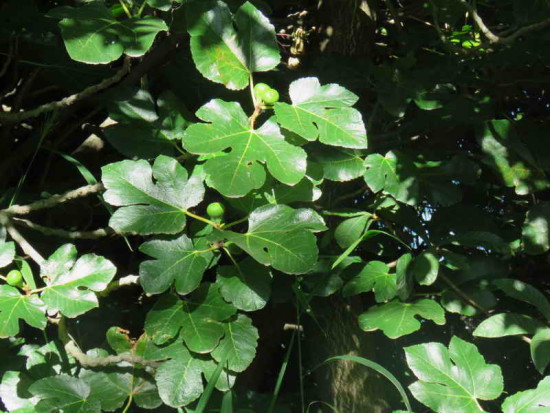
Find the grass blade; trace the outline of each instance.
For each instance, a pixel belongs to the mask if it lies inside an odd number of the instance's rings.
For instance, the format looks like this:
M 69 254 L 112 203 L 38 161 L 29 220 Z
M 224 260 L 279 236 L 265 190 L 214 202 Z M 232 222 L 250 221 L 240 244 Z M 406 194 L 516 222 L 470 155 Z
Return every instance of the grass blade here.
M 410 250 L 410 247 L 397 237 L 391 234 L 381 230 L 367 230 L 365 233 L 346 249 L 337 259 L 332 265 L 332 269 L 338 266 L 344 259 L 350 255 L 361 242 L 372 238 L 377 235 L 384 235 L 388 236 L 403 245 Z
M 229 352 L 226 352 L 222 357 L 218 364 L 216 369 L 213 374 L 209 377 L 207 385 L 193 413 L 204 413 L 205 409 L 207 408 L 208 402 L 212 394 L 216 384 L 223 370 L 225 364 L 229 355 Z
M 277 379 L 276 383 L 270 403 L 266 413 L 272 413 L 276 403 L 281 387 L 282 383 L 288 364 L 290 356 L 293 346 L 297 332 L 297 330 L 294 330 L 291 337 L 290 343 L 288 347 L 280 370 Z
M 362 357 L 356 356 L 334 356 L 336 357 L 331 357 L 325 360 L 319 365 L 312 370 L 314 370 L 328 363 L 333 361 L 344 360 L 352 361 L 374 370 L 388 379 L 394 386 L 399 392 L 408 412 L 412 413 L 411 405 L 407 395 L 403 387 L 394 375 L 389 371 L 381 365 L 375 362 Z
M 321 404 L 330 408 L 333 412 L 338 413 L 340 412 L 332 405 L 326 402 L 322 401 L 314 401 L 310 403 L 309 404 L 307 408 L 306 413 L 309 413 L 310 408 L 315 404 Z
M 225 393 L 222 399 L 221 407 L 220 409 L 220 413 L 233 413 L 233 394 L 231 390 L 229 390 L 229 391 Z

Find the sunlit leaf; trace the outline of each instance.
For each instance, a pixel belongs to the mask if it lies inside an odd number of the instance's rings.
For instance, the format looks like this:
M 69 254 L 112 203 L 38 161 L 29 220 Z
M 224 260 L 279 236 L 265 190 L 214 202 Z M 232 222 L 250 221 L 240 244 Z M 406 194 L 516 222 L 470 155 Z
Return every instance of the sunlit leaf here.
M 304 273 L 311 269 L 317 261 L 318 253 L 314 232 L 322 231 L 326 228 L 323 220 L 317 213 L 310 209 L 293 209 L 285 205 L 269 205 L 256 209 L 249 217 L 249 224 L 248 231 L 242 234 L 230 231 L 223 231 L 222 236 L 236 244 L 248 253 L 257 261 L 265 265 L 269 265 L 276 269 L 289 274 L 299 274 Z
M 169 29 L 164 21 L 152 16 L 148 16 L 120 21 L 114 18 L 107 7 L 97 1 L 78 7 L 63 6 L 49 11 L 48 16 L 55 18 L 62 19 L 59 23 L 66 48 L 72 59 L 83 63 L 104 64 L 116 60 L 124 54 L 135 57 L 145 54 L 152 44 L 158 33 Z
M 414 332 L 420 329 L 421 324 L 417 317 L 421 317 L 425 319 L 431 320 L 440 325 L 445 324 L 445 312 L 437 302 L 427 299 L 422 299 L 417 301 L 409 303 L 404 303 L 398 300 L 394 300 L 385 304 L 373 306 L 359 316 L 359 324 L 362 330 L 367 331 L 373 331 L 379 329 L 388 337 L 394 339 Z
M 104 196 L 105 200 L 112 205 L 121 207 L 111 217 L 109 225 L 118 232 L 134 232 L 144 235 L 156 233 L 165 233 L 172 234 L 180 232 L 185 227 L 185 210 L 197 205 L 202 199 L 204 195 L 204 189 L 201 175 L 193 175 L 189 178 L 186 170 L 175 159 L 164 156 L 159 156 L 152 166 L 145 160 L 133 161 L 127 160 L 106 165 L 102 169 L 102 181 L 106 188 Z
M 407 363 L 419 380 L 412 384 L 409 388 L 416 399 L 436 412 L 479 413 L 486 411 L 479 405 L 479 400 L 494 400 L 503 392 L 503 380 L 500 366 L 487 364 L 474 345 L 454 336 L 451 341 L 448 349 L 439 343 L 426 343 L 405 348 Z
M 197 111 L 197 117 L 208 123 L 198 123 L 190 126 L 183 136 L 183 145 L 189 152 L 197 154 L 206 154 L 219 152 L 231 148 L 228 155 L 209 159 L 205 162 L 204 169 L 207 174 L 207 183 L 224 195 L 230 197 L 241 197 L 264 184 L 266 177 L 265 167 L 275 179 L 287 185 L 297 184 L 305 175 L 306 167 L 306 155 L 304 150 L 287 142 L 273 118 L 269 119 L 257 129 L 251 128 L 248 118 L 239 104 L 215 99 L 205 105 Z
M 108 260 L 94 254 L 86 254 L 77 259 L 76 247 L 71 244 L 66 244 L 55 251 L 41 267 L 41 275 L 46 278 L 46 286 L 41 294 L 41 298 L 51 310 L 58 310 L 64 315 L 72 318 L 82 314 L 98 306 L 98 300 L 95 292 L 104 290 L 115 275 L 116 267 Z
M 322 143 L 333 146 L 340 146 L 346 148 L 364 149 L 368 147 L 366 131 L 360 112 L 351 107 L 358 99 L 356 95 L 341 86 L 334 84 L 329 84 L 322 86 L 316 77 L 298 79 L 290 85 L 289 92 L 292 104 L 282 103 L 276 103 L 274 107 L 278 122 L 285 128 L 297 134 L 308 141 L 318 140 Z
M 249 2 L 245 2 L 233 16 L 225 3 L 220 1 L 205 1 L 200 4 L 196 3 L 187 9 L 188 31 L 191 37 L 191 51 L 197 69 L 208 79 L 223 84 L 230 89 L 242 89 L 248 85 L 250 76 L 254 72 L 262 72 L 272 69 L 277 66 L 280 60 L 280 56 L 276 40 L 274 27 L 264 15 Z
M 550 408 L 550 375 L 541 380 L 535 389 L 528 390 L 520 392 L 506 398 L 502 405 L 502 413 L 543 413 Z
M 192 240 L 183 234 L 176 238 L 166 239 L 155 239 L 146 242 L 140 246 L 140 251 L 156 259 L 142 262 L 140 266 L 140 283 L 148 294 L 156 294 L 164 292 L 174 283 L 176 290 L 179 294 L 188 294 L 198 287 L 204 273 L 213 257 L 213 253 L 206 248 L 206 242 L 196 248 Z
M 36 295 L 27 296 L 22 294 L 17 288 L 6 285 L 0 285 L 0 338 L 12 337 L 18 335 L 20 327 L 20 320 L 24 320 L 28 324 L 36 328 L 45 329 L 47 321 L 45 315 L 46 307 L 43 301 L 39 299 Z

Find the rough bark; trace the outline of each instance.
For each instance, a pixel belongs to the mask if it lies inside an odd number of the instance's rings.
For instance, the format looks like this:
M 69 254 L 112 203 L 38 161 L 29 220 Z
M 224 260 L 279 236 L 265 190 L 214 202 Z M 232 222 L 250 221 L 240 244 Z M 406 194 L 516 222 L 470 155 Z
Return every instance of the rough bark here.
M 318 396 L 335 407 L 339 412 L 354 413 L 366 412 L 373 413 L 381 413 L 389 411 L 386 394 L 387 381 L 372 370 L 351 361 L 337 361 L 320 368 L 315 373 L 315 378 L 320 388 Z M 361 304 L 358 300 L 345 300 L 336 296 L 330 299 L 330 312 L 320 319 L 324 332 L 315 337 L 308 337 L 306 332 L 307 353 L 312 355 L 312 365 L 322 362 L 327 357 L 346 355 L 358 356 L 376 360 L 376 344 L 373 336 L 360 330 L 357 321 L 357 315 Z M 315 325 L 311 325 L 309 329 L 316 329 Z
M 335 53 L 349 56 L 369 54 L 372 48 L 376 26 L 376 19 L 377 13 L 373 0 L 318 0 L 317 5 L 318 12 L 316 19 L 319 25 L 319 47 L 321 52 L 326 53 Z

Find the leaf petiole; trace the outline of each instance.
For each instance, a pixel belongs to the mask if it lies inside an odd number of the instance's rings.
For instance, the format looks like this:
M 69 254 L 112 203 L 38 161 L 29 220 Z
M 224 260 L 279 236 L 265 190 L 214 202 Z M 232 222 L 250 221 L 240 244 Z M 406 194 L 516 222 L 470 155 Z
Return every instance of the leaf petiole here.
M 229 258 L 237 270 L 239 274 L 243 277 L 244 277 L 244 274 L 243 274 L 239 265 L 228 249 L 225 247 L 223 247 L 223 251 L 227 254 Z
M 249 79 L 250 92 L 254 108 L 258 107 L 257 106 L 257 104 L 256 97 L 254 91 L 254 83 L 252 74 L 250 74 Z
M 231 223 L 223 224 L 221 225 L 221 229 L 226 229 L 239 224 L 247 221 L 249 217 L 247 216 L 245 217 L 240 219 L 232 222 Z
M 214 227 L 214 228 L 221 229 L 221 228 L 220 224 L 218 224 L 210 220 L 183 209 L 181 211 L 186 215 L 190 217 L 203 222 Z

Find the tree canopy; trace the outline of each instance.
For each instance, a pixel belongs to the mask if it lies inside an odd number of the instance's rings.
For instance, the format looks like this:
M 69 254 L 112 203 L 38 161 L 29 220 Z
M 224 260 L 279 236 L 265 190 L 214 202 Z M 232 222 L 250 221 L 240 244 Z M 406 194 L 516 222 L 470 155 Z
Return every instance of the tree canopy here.
M 0 150 L 3 155 L 0 164 L 0 408 L 8 412 L 100 412 L 104 411 L 275 412 L 337 411 L 316 387 L 315 366 L 303 354 L 323 345 L 323 318 L 336 305 L 348 305 L 365 340 L 377 341 L 382 356 L 329 354 L 379 372 L 372 380 L 388 380 L 393 386 L 385 411 L 534 413 L 550 410 L 548 367 L 550 363 L 550 302 L 548 298 L 550 235 L 550 161 L 549 120 L 550 4 L 545 0 L 341 1 L 337 7 L 312 1 L 254 0 L 7 0 L 0 8 Z M 262 371 L 261 358 L 276 364 L 276 373 Z M 292 373 L 299 384 L 282 385 Z M 314 330 L 321 338 L 305 347 Z M 285 371 L 294 357 L 299 367 Z M 272 344 L 286 349 L 273 355 Z

